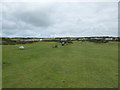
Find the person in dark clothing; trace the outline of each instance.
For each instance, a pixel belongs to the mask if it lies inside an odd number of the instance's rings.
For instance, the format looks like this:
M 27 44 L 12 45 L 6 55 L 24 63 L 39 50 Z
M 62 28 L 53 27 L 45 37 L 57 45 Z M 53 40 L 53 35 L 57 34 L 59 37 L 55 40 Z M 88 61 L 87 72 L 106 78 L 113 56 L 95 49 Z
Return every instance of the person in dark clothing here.
M 53 48 L 57 48 L 58 46 L 59 45 L 55 45 L 54 47 L 53 45 Z
M 65 44 L 65 42 L 61 42 L 61 45 L 64 46 Z

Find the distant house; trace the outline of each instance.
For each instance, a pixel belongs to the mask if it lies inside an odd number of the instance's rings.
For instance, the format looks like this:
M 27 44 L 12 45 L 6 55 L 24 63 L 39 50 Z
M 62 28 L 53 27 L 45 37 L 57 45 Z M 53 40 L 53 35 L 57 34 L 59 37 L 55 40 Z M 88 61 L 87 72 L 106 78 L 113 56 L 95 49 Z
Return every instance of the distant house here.
M 39 41 L 39 39 L 22 39 L 19 41 Z
M 113 40 L 113 38 L 105 38 L 105 40 Z
M 44 39 L 39 39 L 41 41 Z
M 92 39 L 99 40 L 104 39 L 102 38 L 96 38 L 98 37 Z
M 76 41 L 76 39 L 71 39 L 71 41 Z
M 78 39 L 79 41 L 84 40 L 84 38 L 80 38 Z
M 67 41 L 69 39 L 60 39 L 60 41 Z

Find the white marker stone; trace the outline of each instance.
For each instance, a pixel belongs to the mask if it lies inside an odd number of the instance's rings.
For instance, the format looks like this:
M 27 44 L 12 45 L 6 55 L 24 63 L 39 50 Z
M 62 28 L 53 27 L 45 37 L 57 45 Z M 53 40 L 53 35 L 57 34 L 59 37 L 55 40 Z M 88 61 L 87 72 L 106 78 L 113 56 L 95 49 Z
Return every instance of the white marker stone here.
M 20 46 L 19 49 L 24 49 L 24 46 Z

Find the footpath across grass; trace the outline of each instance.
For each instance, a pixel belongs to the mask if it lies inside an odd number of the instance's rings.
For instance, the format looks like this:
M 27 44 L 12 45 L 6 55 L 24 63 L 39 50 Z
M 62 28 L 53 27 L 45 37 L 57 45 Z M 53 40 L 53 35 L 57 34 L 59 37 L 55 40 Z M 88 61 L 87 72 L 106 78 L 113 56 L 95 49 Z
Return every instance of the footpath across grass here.
M 55 44 L 59 44 L 60 43 L 50 42 L 39 42 L 35 43 L 22 45 L 26 48 L 23 50 L 19 50 L 18 46 L 22 46 L 20 45 L 3 45 L 2 57 L 3 59 L 3 88 L 117 88 L 118 86 L 118 43 L 116 42 L 111 42 L 104 44 L 100 44 L 88 42 L 73 42 L 73 44 L 64 46 L 58 45 L 58 48 L 52 48 Z

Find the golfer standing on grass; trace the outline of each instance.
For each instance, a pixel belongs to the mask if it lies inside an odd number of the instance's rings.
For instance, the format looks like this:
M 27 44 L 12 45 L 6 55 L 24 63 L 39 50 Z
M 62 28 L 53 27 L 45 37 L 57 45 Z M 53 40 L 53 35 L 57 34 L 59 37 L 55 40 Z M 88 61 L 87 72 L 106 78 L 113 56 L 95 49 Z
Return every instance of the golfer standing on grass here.
M 65 42 L 60 43 L 62 44 L 63 47 L 65 43 Z

